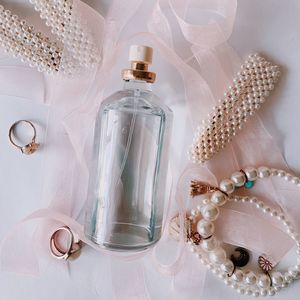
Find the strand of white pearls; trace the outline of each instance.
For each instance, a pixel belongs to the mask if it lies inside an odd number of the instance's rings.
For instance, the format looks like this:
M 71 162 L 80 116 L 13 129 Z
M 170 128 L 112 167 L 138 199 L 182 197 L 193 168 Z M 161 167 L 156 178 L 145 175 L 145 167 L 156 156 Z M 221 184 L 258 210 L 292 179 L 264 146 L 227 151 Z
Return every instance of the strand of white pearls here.
M 52 41 L 40 32 L 35 31 L 33 26 L 28 25 L 26 21 L 21 19 L 10 11 L 5 9 L 0 4 L 0 44 L 6 52 L 12 53 L 15 57 L 20 57 L 22 61 L 28 64 L 32 67 L 36 67 L 39 71 L 49 73 L 55 73 L 59 72 L 67 74 L 71 74 L 84 67 L 86 68 L 98 62 L 100 58 L 100 54 L 87 27 L 81 19 L 78 11 L 72 0 L 56 0 L 52 1 L 40 0 L 30 0 L 30 3 L 34 5 L 35 10 L 39 11 L 42 19 L 46 19 L 46 25 L 51 27 L 52 31 L 57 37 L 57 41 Z M 63 46 L 59 45 L 60 41 Z
M 249 55 L 248 60 L 241 66 L 241 70 L 233 81 L 233 85 L 229 86 L 229 90 L 224 93 L 224 97 L 219 100 L 219 104 L 213 108 L 213 112 L 208 115 L 208 119 L 203 121 L 203 126 L 199 126 L 196 131 L 193 142 L 188 154 L 191 161 L 198 163 L 202 163 L 212 158 L 217 153 L 227 145 L 243 126 L 243 125 L 260 107 L 265 101 L 274 87 L 275 82 L 278 80 L 280 74 L 278 66 L 273 65 L 257 54 Z
M 231 179 L 222 180 L 219 186 L 221 191 L 216 191 L 211 195 L 210 199 L 205 199 L 201 205 L 191 211 L 190 219 L 195 223 L 199 215 L 203 217 L 197 224 L 197 231 L 203 238 L 198 246 L 191 241 L 187 241 L 191 249 L 204 265 L 223 280 L 225 284 L 236 290 L 240 294 L 252 295 L 256 297 L 261 296 L 274 295 L 283 288 L 288 286 L 294 281 L 300 278 L 300 238 L 293 227 L 291 223 L 285 215 L 265 205 L 264 201 L 258 201 L 257 197 L 237 196 L 231 195 L 235 189 L 245 184 L 247 180 L 251 180 L 255 181 L 259 178 L 267 178 L 271 176 L 276 176 L 281 177 L 288 181 L 300 187 L 300 178 L 297 177 L 282 170 L 272 169 L 265 167 L 253 168 L 255 167 L 244 168 L 243 172 L 236 172 L 232 174 Z M 232 261 L 228 259 L 225 250 L 222 248 L 221 243 L 214 235 L 215 228 L 214 221 L 219 217 L 219 207 L 225 205 L 227 201 L 231 201 L 249 203 L 258 209 L 281 222 L 284 226 L 288 235 L 295 241 L 297 248 L 297 261 L 295 265 L 290 267 L 286 272 L 282 273 L 278 271 L 271 271 L 270 274 L 272 280 L 272 284 L 269 276 L 262 272 L 258 274 L 250 270 L 235 269 Z

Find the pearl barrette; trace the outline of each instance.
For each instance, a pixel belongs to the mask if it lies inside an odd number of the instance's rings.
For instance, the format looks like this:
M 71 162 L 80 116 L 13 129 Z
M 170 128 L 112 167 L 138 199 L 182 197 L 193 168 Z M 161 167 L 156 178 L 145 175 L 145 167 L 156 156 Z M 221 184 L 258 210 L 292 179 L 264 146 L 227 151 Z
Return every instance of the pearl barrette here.
M 35 31 L 33 26 L 28 25 L 26 21 L 21 19 L 10 11 L 5 9 L 0 4 L 0 43 L 6 52 L 12 53 L 16 57 L 20 57 L 23 62 L 27 62 L 31 67 L 37 67 L 39 71 L 50 73 L 55 73 L 60 72 L 69 74 L 84 68 L 90 67 L 99 61 L 100 57 L 99 49 L 97 47 L 94 40 L 85 23 L 80 16 L 75 1 L 69 0 L 57 0 L 53 1 L 35 0 L 30 0 L 36 11 L 39 11 L 41 19 L 45 19 L 46 25 L 50 27 L 52 33 L 56 36 L 57 40 L 53 41 L 40 32 Z
M 219 105 L 214 107 L 212 112 L 209 116 L 208 120 L 203 120 L 203 127 L 198 127 L 194 137 L 194 141 L 189 151 L 189 157 L 192 162 L 202 163 L 210 159 L 217 153 L 227 145 L 243 126 L 243 125 L 261 106 L 274 88 L 274 85 L 278 79 L 280 74 L 278 66 L 273 65 L 257 54 L 249 56 L 248 60 L 241 66 L 241 70 L 233 81 L 233 85 L 229 87 L 228 91 L 224 93 L 224 97 L 219 100 Z
M 232 195 L 236 188 L 242 187 L 251 188 L 257 179 L 267 178 L 271 176 L 281 177 L 288 181 L 300 187 L 300 178 L 294 176 L 284 171 L 265 167 L 254 168 L 253 166 L 237 172 L 233 173 L 230 179 L 221 180 L 219 187 L 214 188 L 210 188 L 211 196 L 203 201 L 197 208 L 191 210 L 190 216 L 188 217 L 185 225 L 186 229 L 186 238 L 191 250 L 207 268 L 223 280 L 225 284 L 236 290 L 241 294 L 260 296 L 274 295 L 283 288 L 288 286 L 295 280 L 300 278 L 300 238 L 293 227 L 287 216 L 276 210 L 269 208 L 263 201 L 259 201 L 256 197 L 240 196 Z M 228 258 L 220 240 L 214 235 L 215 229 L 214 221 L 216 221 L 220 213 L 219 207 L 224 205 L 229 201 L 247 203 L 255 207 L 271 217 L 275 218 L 282 223 L 288 235 L 294 240 L 297 247 L 297 263 L 284 272 L 274 271 L 273 263 L 263 255 L 259 256 L 258 263 L 262 273 L 256 273 L 250 270 L 245 270 L 240 268 L 246 264 L 238 265 L 232 258 Z M 206 193 L 208 190 L 202 182 L 193 181 L 191 194 L 194 196 Z M 179 232 L 178 221 L 178 216 L 171 221 L 171 228 L 173 228 L 172 236 L 177 223 L 177 232 Z M 198 236 L 195 243 L 195 236 Z

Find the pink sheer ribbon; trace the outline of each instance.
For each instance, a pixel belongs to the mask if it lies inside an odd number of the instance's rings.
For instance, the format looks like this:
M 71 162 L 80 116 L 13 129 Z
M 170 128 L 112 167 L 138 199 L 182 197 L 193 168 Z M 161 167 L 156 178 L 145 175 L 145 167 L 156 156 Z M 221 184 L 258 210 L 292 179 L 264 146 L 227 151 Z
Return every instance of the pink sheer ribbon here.
M 50 258 L 45 245 L 54 227 L 60 224 L 68 224 L 88 245 L 93 246 L 84 236 L 80 222 L 75 221 L 81 214 L 85 199 L 88 179 L 88 162 L 90 153 L 94 118 L 113 73 L 113 67 L 119 56 L 126 48 L 128 43 L 142 40 L 153 46 L 158 56 L 163 57 L 165 65 L 175 68 L 180 75 L 184 86 L 184 104 L 188 116 L 186 120 L 187 135 L 183 137 L 181 150 L 173 147 L 170 155 L 173 174 L 173 182 L 177 183 L 171 194 L 177 201 L 170 204 L 165 220 L 169 220 L 178 210 L 182 226 L 185 212 L 194 201 L 188 198 L 188 184 L 190 179 L 202 179 L 214 184 L 244 166 L 262 164 L 286 169 L 287 167 L 281 153 L 257 116 L 253 118 L 232 144 L 204 167 L 189 165 L 183 153 L 180 160 L 178 152 L 185 153 L 195 127 L 209 112 L 217 99 L 226 89 L 241 62 L 239 58 L 226 42 L 231 34 L 235 17 L 237 0 L 196 1 L 157 0 L 149 17 L 146 32 L 128 33 L 126 26 L 131 23 L 135 12 L 142 6 L 142 1 L 135 0 L 127 2 L 115 0 L 105 20 L 94 11 L 78 0 L 78 5 L 102 46 L 103 52 L 102 62 L 97 68 L 75 78 L 57 78 L 48 76 L 44 77 L 46 90 L 44 103 L 51 105 L 53 112 L 50 120 L 52 125 L 48 129 L 48 144 L 59 149 L 59 157 L 56 152 L 50 154 L 46 170 L 48 174 L 44 196 L 49 202 L 49 209 L 38 211 L 27 217 L 11 231 L 1 244 L 1 268 L 29 273 L 38 273 L 39 267 Z M 269 248 L 263 237 L 273 229 L 278 239 L 277 244 L 287 241 L 275 224 L 265 227 L 254 227 L 258 234 L 241 239 L 241 233 L 249 219 L 258 217 L 263 225 L 267 221 L 255 211 L 237 205 L 227 209 L 219 222 L 239 230 L 236 235 L 227 236 L 227 232 L 219 232 L 220 238 L 234 244 L 249 247 L 254 251 L 270 253 L 278 262 L 290 248 L 290 243 L 285 243 L 286 247 L 275 250 Z M 164 264 L 160 262 L 159 249 L 168 243 L 167 230 L 164 230 L 164 236 L 152 253 L 155 265 L 161 273 L 174 276 L 173 297 L 186 291 L 182 282 L 189 282 L 189 293 L 199 293 L 199 287 L 203 286 L 205 281 L 205 269 L 199 267 L 197 281 L 191 280 L 195 275 L 186 270 L 186 264 L 191 264 L 190 257 L 185 255 L 183 232 L 180 240 L 174 262 Z M 299 194 L 294 188 L 279 186 L 270 180 L 266 185 L 255 190 L 260 196 L 266 198 L 269 204 L 286 211 L 293 219 L 300 209 L 289 210 Z M 137 299 L 147 299 L 147 289 L 145 285 L 143 264 L 140 258 L 135 265 L 135 287 Z M 177 21 L 185 42 L 180 47 L 176 47 L 167 13 L 171 11 Z M 192 10 L 198 13 L 201 24 L 191 24 L 186 20 Z M 10 250 L 21 243 L 28 259 L 17 259 L 19 253 Z M 121 289 L 123 299 L 133 297 L 132 290 Z M 44 244 L 37 254 L 32 245 Z M 162 79 L 158 87 L 168 86 L 168 80 Z M 179 48 L 184 49 L 190 54 L 183 58 Z M 146 253 L 128 257 L 129 260 L 138 259 Z M 112 276 L 117 276 L 118 269 L 115 265 L 112 269 Z M 197 71 L 197 66 L 193 59 L 201 66 L 201 72 Z M 29 229 L 24 228 L 32 223 L 36 225 Z M 120 296 L 120 292 L 115 291 L 115 297 Z M 176 101 L 168 104 L 176 106 Z M 36 220 L 39 220 L 37 232 Z M 42 92 L 37 92 L 38 99 Z M 122 40 L 122 34 L 127 36 Z
M 22 67 L 1 65 L 0 70 L 0 81 L 4 83 L 0 87 L 0 94 L 5 95 L 11 96 L 15 96 L 26 99 L 30 99 L 37 103 L 44 102 L 45 95 L 44 94 L 44 78 L 43 74 L 39 73 L 32 69 L 28 67 Z M 31 82 L 36 82 L 36 88 L 32 90 L 27 88 L 33 83 Z M 19 75 L 16 77 L 16 72 Z M 16 85 L 16 78 L 18 81 Z

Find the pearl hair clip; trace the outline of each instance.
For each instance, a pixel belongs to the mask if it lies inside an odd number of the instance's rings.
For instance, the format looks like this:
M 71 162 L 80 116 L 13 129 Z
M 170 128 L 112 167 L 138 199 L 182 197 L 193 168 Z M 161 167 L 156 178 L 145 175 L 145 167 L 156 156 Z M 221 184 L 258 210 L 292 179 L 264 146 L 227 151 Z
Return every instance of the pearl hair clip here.
M 5 9 L 0 4 L 0 43 L 6 52 L 10 52 L 16 57 L 20 57 L 23 62 L 27 62 L 30 66 L 38 68 L 40 72 L 55 73 L 60 72 L 69 74 L 82 68 L 90 67 L 99 61 L 100 55 L 99 50 L 95 44 L 94 40 L 86 25 L 80 16 L 77 6 L 75 1 L 69 0 L 43 1 L 45 0 L 29 0 L 35 10 L 40 12 L 40 17 L 46 21 L 46 25 L 50 27 L 52 32 L 56 37 L 58 41 L 52 41 L 40 32 L 38 32 L 24 20 L 21 20 L 17 15 L 13 15 L 11 11 Z
M 275 295 L 280 289 L 288 286 L 295 280 L 300 278 L 300 238 L 293 227 L 287 216 L 265 205 L 264 201 L 258 201 L 256 197 L 238 196 L 232 195 L 236 188 L 242 187 L 251 188 L 257 179 L 263 179 L 272 176 L 278 176 L 300 187 L 300 178 L 294 176 L 285 172 L 285 171 L 263 167 L 256 168 L 252 167 L 248 167 L 238 172 L 233 173 L 230 179 L 225 179 L 220 182 L 219 187 L 209 189 L 211 193 L 208 199 L 203 200 L 196 208 L 191 210 L 190 215 L 185 222 L 186 239 L 191 250 L 207 268 L 223 280 L 225 284 L 236 290 L 240 294 L 252 295 L 256 297 L 260 296 Z M 234 261 L 232 255 L 229 259 L 221 243 L 214 234 L 215 230 L 214 222 L 219 216 L 220 212 L 219 208 L 230 201 L 247 203 L 255 207 L 271 217 L 275 218 L 282 223 L 288 235 L 295 241 L 296 247 L 297 260 L 296 264 L 283 273 L 278 271 L 273 271 L 273 263 L 263 255 L 259 256 L 258 263 L 262 272 L 256 273 L 250 270 L 243 270 L 242 268 L 246 263 L 239 264 Z M 191 195 L 194 196 L 201 194 L 208 190 L 202 182 L 193 181 L 191 187 L 192 188 Z M 178 217 L 174 217 L 170 224 L 171 233 L 179 232 Z M 246 258 L 245 250 L 237 247 L 236 251 Z
M 229 90 L 224 93 L 224 97 L 219 100 L 219 105 L 215 106 L 208 119 L 203 121 L 203 127 L 198 127 L 195 134 L 193 143 L 189 151 L 189 157 L 191 161 L 198 163 L 202 163 L 210 159 L 228 144 L 237 133 L 242 129 L 243 125 L 261 106 L 274 88 L 274 85 L 277 81 L 280 75 L 278 66 L 273 65 L 257 54 L 254 54 L 249 56 L 247 61 L 241 66 L 241 70 L 233 81 L 233 85 L 229 86 Z

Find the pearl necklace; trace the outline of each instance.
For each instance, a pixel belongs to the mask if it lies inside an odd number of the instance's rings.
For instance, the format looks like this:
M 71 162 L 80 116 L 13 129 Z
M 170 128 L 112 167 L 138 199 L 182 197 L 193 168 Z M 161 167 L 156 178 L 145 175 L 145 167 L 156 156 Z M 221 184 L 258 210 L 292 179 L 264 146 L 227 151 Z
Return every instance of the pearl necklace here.
M 94 40 L 86 25 L 80 16 L 76 3 L 71 0 L 57 0 L 53 1 L 37 0 L 30 0 L 37 12 L 39 10 L 41 19 L 45 19 L 46 25 L 50 27 L 53 34 L 57 37 L 57 41 L 52 41 L 40 32 L 35 31 L 33 26 L 29 26 L 25 20 L 21 20 L 17 15 L 13 15 L 11 11 L 5 9 L 0 4 L 0 44 L 6 52 L 12 53 L 16 57 L 20 57 L 22 61 L 27 63 L 32 67 L 36 67 L 40 71 L 50 73 L 55 73 L 60 72 L 69 74 L 80 69 L 92 66 L 99 61 L 100 57 L 99 50 L 95 44 Z
M 226 179 L 221 181 L 218 188 L 213 188 L 214 191 L 209 199 L 205 199 L 197 208 L 192 210 L 189 219 L 191 224 L 187 228 L 188 243 L 192 252 L 197 256 L 204 265 L 223 280 L 225 284 L 236 290 L 241 294 L 260 296 L 275 295 L 281 288 L 286 287 L 295 280 L 300 278 L 300 238 L 293 227 L 291 223 L 285 215 L 265 205 L 264 201 L 258 201 L 256 197 L 239 196 L 231 195 L 237 188 L 244 186 L 247 188 L 251 188 L 256 180 L 274 176 L 281 177 L 288 181 L 300 187 L 300 179 L 281 170 L 271 169 L 264 167 L 255 168 L 250 167 L 238 172 L 233 173 L 230 179 Z M 273 267 L 272 263 L 262 256 L 259 257 L 259 265 L 263 272 L 258 274 L 250 270 L 243 270 L 234 266 L 233 262 L 229 259 L 219 240 L 214 236 L 215 228 L 214 222 L 218 217 L 220 212 L 219 207 L 225 205 L 227 201 L 231 201 L 247 203 L 254 206 L 259 210 L 281 222 L 283 224 L 287 234 L 295 241 L 297 248 L 297 263 L 289 268 L 287 272 L 272 271 Z M 196 182 L 192 182 L 192 195 L 195 196 L 200 189 Z M 189 234 L 192 230 L 192 224 L 197 222 L 197 232 Z M 202 188 L 200 194 L 204 193 Z M 201 220 L 198 219 L 201 215 Z
M 190 149 L 188 154 L 191 161 L 199 163 L 202 163 L 210 159 L 227 145 L 238 132 L 242 129 L 243 125 L 261 106 L 274 88 L 274 84 L 278 79 L 280 74 L 278 66 L 273 65 L 257 54 L 249 56 L 248 60 L 241 66 L 241 70 L 233 81 L 233 85 L 229 87 L 228 91 L 224 93 L 224 97 L 219 100 L 219 105 L 214 107 L 212 113 L 208 115 L 208 120 L 203 120 L 203 126 L 198 127 L 195 134 L 193 144 Z

